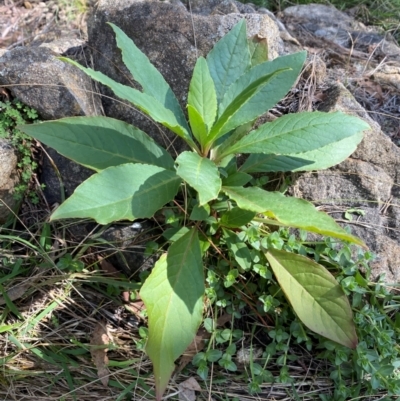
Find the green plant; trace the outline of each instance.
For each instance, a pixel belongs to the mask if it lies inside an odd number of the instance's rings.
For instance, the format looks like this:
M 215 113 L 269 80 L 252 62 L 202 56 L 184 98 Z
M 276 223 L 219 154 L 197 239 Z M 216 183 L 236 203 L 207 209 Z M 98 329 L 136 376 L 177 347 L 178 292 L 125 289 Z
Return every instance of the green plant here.
M 20 170 L 21 182 L 15 189 L 14 195 L 17 200 L 22 200 L 25 194 L 28 194 L 34 204 L 38 202 L 38 197 L 36 191 L 28 191 L 29 184 L 33 173 L 37 167 L 37 163 L 31 157 L 32 138 L 16 128 L 19 125 L 32 122 L 37 121 L 38 117 L 37 112 L 14 98 L 12 101 L 0 102 L 0 138 L 8 138 L 17 151 L 19 156 L 18 166 Z
M 356 347 L 357 339 L 350 306 L 342 288 L 328 270 L 300 253 L 295 253 L 271 231 L 271 226 L 293 227 L 363 245 L 362 241 L 337 225 L 334 220 L 305 201 L 253 186 L 252 173 L 311 170 L 327 168 L 340 162 L 352 153 L 362 138 L 362 131 L 370 127 L 358 118 L 341 113 L 303 113 L 285 116 L 252 130 L 255 120 L 284 96 L 296 81 L 307 54 L 303 52 L 267 61 L 267 50 L 264 45 L 247 39 L 246 26 L 243 19 L 223 38 L 217 43 L 206 59 L 201 57 L 197 61 L 190 85 L 187 108 L 189 123 L 168 84 L 147 58 L 119 28 L 112 24 L 124 62 L 137 82 L 142 86 L 143 92 L 120 84 L 101 73 L 81 66 L 76 62 L 64 58 L 96 80 L 110 87 L 117 96 L 132 103 L 143 112 L 178 135 L 191 149 L 180 154 L 175 160 L 142 131 L 123 122 L 105 117 L 77 117 L 19 127 L 23 131 L 57 150 L 64 155 L 96 171 L 94 175 L 78 187 L 73 195 L 52 214 L 51 219 L 91 217 L 102 225 L 115 221 L 151 217 L 159 211 L 172 226 L 163 234 L 170 242 L 168 252 L 163 254 L 142 286 L 140 293 L 147 309 L 149 330 L 146 351 L 153 362 L 157 399 L 161 398 L 174 368 L 174 362 L 192 341 L 202 320 L 204 293 L 212 300 L 222 288 L 213 287 L 212 270 L 223 271 L 225 288 L 236 284 L 242 274 L 253 267 L 266 277 L 273 273 L 277 280 L 276 292 L 284 292 L 300 320 L 311 330 L 350 348 Z M 220 361 L 227 368 L 233 368 L 230 349 Z M 204 281 L 203 261 L 208 261 L 207 290 Z M 237 154 L 250 154 L 245 162 L 238 166 Z M 273 299 L 263 298 L 264 307 L 277 306 Z M 281 372 L 281 380 L 287 380 L 287 369 Z M 284 337 L 277 331 L 275 339 Z

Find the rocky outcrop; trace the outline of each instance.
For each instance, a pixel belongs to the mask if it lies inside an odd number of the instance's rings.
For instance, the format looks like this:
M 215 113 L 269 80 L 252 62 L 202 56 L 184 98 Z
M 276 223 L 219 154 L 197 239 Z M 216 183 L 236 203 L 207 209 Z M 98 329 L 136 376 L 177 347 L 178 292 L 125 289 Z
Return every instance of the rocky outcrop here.
M 90 79 L 84 74 L 72 66 L 58 59 L 59 55 L 47 47 L 18 47 L 5 53 L 0 59 L 0 85 L 7 85 L 13 97 L 17 98 L 25 104 L 35 109 L 43 120 L 50 120 L 68 116 L 89 115 L 95 115 L 101 112 L 100 104 L 93 95 L 94 88 Z
M 4 53 L 0 60 L 0 85 L 6 85 L 12 96 L 38 111 L 39 117 L 43 120 L 51 120 L 69 116 L 92 115 L 101 114 L 101 103 L 99 98 L 95 93 L 95 87 L 89 78 L 83 73 L 67 63 L 61 61 L 57 57 L 61 55 L 74 53 L 81 48 L 82 42 L 78 40 L 60 40 L 38 47 L 19 47 Z M 70 195 L 79 184 L 91 174 L 89 170 L 59 155 L 53 149 L 47 149 L 49 156 L 56 162 L 54 163 L 48 158 L 44 159 L 42 180 L 45 185 L 45 194 L 50 204 L 62 201 L 61 191 L 65 191 L 66 196 Z M 60 176 L 65 179 L 60 180 Z

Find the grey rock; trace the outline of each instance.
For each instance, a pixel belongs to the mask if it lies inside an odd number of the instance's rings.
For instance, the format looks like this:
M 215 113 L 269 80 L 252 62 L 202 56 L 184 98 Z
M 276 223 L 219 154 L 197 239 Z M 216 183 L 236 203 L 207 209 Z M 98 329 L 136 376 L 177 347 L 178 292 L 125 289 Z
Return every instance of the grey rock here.
M 351 46 L 355 49 L 367 53 L 371 53 L 372 49 L 379 57 L 387 57 L 388 60 L 393 61 L 393 60 L 400 61 L 400 48 L 395 41 L 395 40 L 390 37 L 390 35 L 383 34 L 378 32 L 378 28 L 374 31 L 359 31 L 361 30 L 348 32 L 351 37 L 351 43 L 347 47 Z
M 17 202 L 14 197 L 15 186 L 19 184 L 19 179 L 17 171 L 17 157 L 14 148 L 10 145 L 8 141 L 4 139 L 0 139 L 0 224 L 4 224 L 16 206 Z
M 157 259 L 155 255 L 145 256 L 146 243 L 155 239 L 161 234 L 151 221 L 136 221 L 129 224 L 124 223 L 112 226 L 104 231 L 101 237 L 105 241 L 97 247 L 102 247 L 110 262 L 124 272 L 127 277 L 133 277 L 138 279 L 139 273 L 152 267 Z
M 295 182 L 291 190 L 293 195 L 312 201 L 321 207 L 343 225 L 350 225 L 353 234 L 361 238 L 377 256 L 377 260 L 372 264 L 374 278 L 385 272 L 387 282 L 398 282 L 400 278 L 400 189 L 400 149 L 393 144 L 387 136 L 382 133 L 379 126 L 369 117 L 367 113 L 355 100 L 349 91 L 342 84 L 333 84 L 326 93 L 327 102 L 321 104 L 320 110 L 328 112 L 333 111 L 341 111 L 359 116 L 368 122 L 372 129 L 365 132 L 365 137 L 351 157 L 340 164 L 326 171 L 312 172 L 293 175 Z M 344 213 L 351 208 L 358 208 L 364 211 L 366 215 L 355 218 L 352 222 L 344 220 Z
M 349 47 L 351 43 L 351 37 L 347 30 L 331 27 L 326 27 L 322 28 L 318 27 L 319 28 L 314 31 L 315 36 L 324 38 L 344 47 Z
M 212 9 L 211 14 L 223 14 L 240 13 L 239 9 L 238 8 L 234 2 L 230 0 L 224 0 L 220 2 L 220 4 Z
M 190 5 L 188 1 L 183 1 L 186 5 L 188 10 L 194 13 L 203 15 L 218 14 L 227 14 L 234 13 L 249 14 L 256 13 L 255 5 L 250 4 L 243 4 L 242 2 L 234 0 L 190 0 Z
M 85 41 L 81 39 L 72 38 L 62 38 L 49 42 L 40 44 L 39 48 L 48 48 L 57 54 L 62 55 L 70 54 L 72 52 L 76 52 L 82 49 L 85 45 Z
M 184 1 L 184 2 L 188 9 L 192 11 L 194 13 L 203 15 L 207 15 L 211 14 L 214 9 L 220 5 L 221 1 L 222 0 L 195 0 L 188 2 Z
M 45 146 L 46 154 L 44 158 L 41 176 L 41 182 L 45 184 L 44 193 L 48 203 L 52 205 L 59 203 L 64 199 L 68 198 L 80 184 L 92 175 L 93 171 L 64 157 L 51 148 Z
M 101 114 L 101 103 L 99 97 L 94 94 L 94 88 L 90 79 L 82 72 L 69 64 L 57 59 L 59 55 L 75 51 L 82 45 L 82 41 L 66 39 L 44 44 L 39 47 L 19 47 L 5 53 L 0 59 L 0 85 L 7 85 L 12 95 L 37 111 L 42 120 L 51 120 L 65 117 Z M 67 197 L 76 187 L 91 174 L 89 170 L 63 157 L 51 149 L 46 149 L 53 161 L 46 157 L 44 159 L 42 181 L 45 185 L 45 194 L 49 203 L 60 202 L 62 198 L 61 193 L 64 189 L 60 182 L 64 182 Z
M 354 30 L 359 28 L 363 25 L 345 13 L 338 10 L 335 7 L 321 4 L 309 4 L 307 5 L 298 5 L 289 7 L 283 10 L 283 15 L 302 22 L 307 21 L 316 25 L 320 24 L 321 26 L 338 27 L 347 30 Z
M 391 41 L 385 39 L 385 40 L 381 41 L 380 44 L 379 49 L 382 56 L 385 56 L 392 60 L 394 60 L 398 62 L 400 61 L 400 48 L 397 44 L 390 40 Z
M 373 75 L 375 82 L 379 83 L 383 87 L 392 87 L 400 93 L 400 64 L 396 65 L 390 65 L 384 64 L 379 70 L 375 71 Z
M 120 52 L 116 46 L 113 31 L 105 24 L 110 21 L 120 27 L 148 57 L 168 82 L 185 111 L 187 93 L 192 71 L 198 56 L 206 56 L 216 42 L 221 38 L 242 18 L 246 18 L 249 36 L 257 34 L 268 38 L 269 56 L 274 59 L 279 53 L 281 42 L 277 25 L 267 15 L 251 14 L 205 15 L 206 12 L 211 12 L 220 2 L 206 2 L 209 6 L 205 11 L 204 2 L 191 2 L 193 14 L 178 4 L 148 1 L 131 1 L 119 0 L 111 3 L 105 0 L 100 0 L 94 13 L 88 22 L 89 47 L 96 50 L 93 54 L 95 68 L 115 80 L 126 85 L 133 85 L 130 75 L 121 60 Z M 144 115 L 132 109 L 130 105 L 110 99 L 114 96 L 110 90 L 103 88 L 103 92 L 107 97 L 102 100 L 106 115 L 123 120 L 137 126 L 152 136 L 155 140 L 174 154 L 174 149 L 179 151 L 184 148 L 183 143 L 176 141 L 175 135 L 157 126 Z
M 54 53 L 51 49 L 44 47 L 19 47 L 5 53 L 0 59 L 0 85 L 7 85 L 13 97 L 17 98 L 25 104 L 37 110 L 40 117 L 45 120 L 57 119 L 68 116 L 95 115 L 100 112 L 100 104 L 93 95 L 93 88 L 91 80 L 83 73 L 71 65 L 57 59 L 58 54 Z
M 236 5 L 240 13 L 245 14 L 247 14 L 258 13 L 257 8 L 254 4 L 250 3 L 244 4 L 242 2 L 238 1 L 233 1 Z
M 293 34 L 299 33 L 304 29 L 317 37 L 336 44 L 345 48 L 356 50 L 370 54 L 373 48 L 375 55 L 382 57 L 386 57 L 390 60 L 400 61 L 400 48 L 395 41 L 390 35 L 384 34 L 377 28 L 367 28 L 348 14 L 338 10 L 334 7 L 320 4 L 310 4 L 306 5 L 299 5 L 286 8 L 283 12 L 283 20 L 290 28 Z

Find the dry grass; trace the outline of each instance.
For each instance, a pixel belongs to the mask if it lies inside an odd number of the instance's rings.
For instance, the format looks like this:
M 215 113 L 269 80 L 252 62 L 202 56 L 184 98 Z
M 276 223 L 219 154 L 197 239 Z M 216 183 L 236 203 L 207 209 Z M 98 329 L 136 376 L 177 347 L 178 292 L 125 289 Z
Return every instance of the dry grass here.
M 0 298 L 2 309 L 0 343 L 0 399 L 6 401 L 39 400 L 43 401 L 58 400 L 98 401 L 131 399 L 136 400 L 154 400 L 154 385 L 151 362 L 137 346 L 141 339 L 139 329 L 146 321 L 137 313 L 132 313 L 135 302 L 126 302 L 126 293 L 135 294 L 134 286 L 127 280 L 119 280 L 112 271 L 104 269 L 98 261 L 98 254 L 104 255 L 104 248 L 96 245 L 90 236 L 78 241 L 66 233 L 74 230 L 73 225 L 63 226 L 52 224 L 50 238 L 51 247 L 44 247 L 42 231 L 46 220 L 32 220 L 32 216 L 44 216 L 45 205 L 30 206 L 32 214 L 27 220 L 18 220 L 18 230 L 0 230 L 2 245 L 9 244 L 3 254 L 3 277 L 0 281 L 9 299 Z M 239 372 L 229 373 L 216 364 L 211 367 L 211 381 L 204 382 L 196 375 L 195 368 L 189 365 L 171 380 L 165 398 L 178 399 L 178 384 L 190 377 L 195 377 L 201 385 L 203 391 L 197 393 L 197 400 L 317 400 L 320 394 L 330 394 L 334 389 L 333 381 L 326 375 L 330 367 L 301 346 L 297 346 L 288 352 L 298 357 L 296 361 L 287 364 L 293 383 L 263 383 L 260 393 L 251 396 L 247 390 L 252 368 L 248 365 L 242 365 L 236 360 Z M 105 326 L 110 340 L 108 347 L 108 385 L 103 385 L 91 355 L 93 334 L 100 321 Z M 250 314 L 234 324 L 245 332 L 239 347 L 248 348 L 252 342 L 264 348 L 270 341 L 259 324 Z M 73 272 L 60 269 L 57 263 L 66 253 L 80 255 L 86 266 L 83 272 Z M 279 377 L 280 367 L 273 358 L 268 363 L 268 368 L 275 377 Z M 31 228 L 22 229 L 28 221 Z M 261 328 L 254 335 L 254 326 Z M 368 396 L 365 400 L 378 399 Z M 230 320 L 225 327 L 231 328 Z M 117 286 L 121 291 L 114 291 Z

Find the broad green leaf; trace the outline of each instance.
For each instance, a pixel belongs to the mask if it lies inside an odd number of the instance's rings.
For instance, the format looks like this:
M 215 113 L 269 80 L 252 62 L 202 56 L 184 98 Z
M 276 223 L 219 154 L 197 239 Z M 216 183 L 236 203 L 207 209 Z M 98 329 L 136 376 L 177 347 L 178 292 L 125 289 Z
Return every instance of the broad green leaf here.
M 121 29 L 112 23 L 108 23 L 114 31 L 116 35 L 117 46 L 121 49 L 123 62 L 131 73 L 133 77 L 143 88 L 143 92 L 151 96 L 157 100 L 166 108 L 172 111 L 181 126 L 188 130 L 186 119 L 178 101 L 175 95 L 162 75 L 154 66 L 147 57 Z
M 38 124 L 31 124 L 17 127 L 22 131 L 56 150 L 61 154 L 85 166 L 98 171 L 108 167 L 128 163 L 138 163 L 151 164 L 168 169 L 173 169 L 174 163 L 172 157 L 151 138 L 141 130 L 127 123 L 107 117 L 97 116 L 95 117 L 75 117 L 45 122 Z
M 254 187 L 249 188 L 235 187 L 222 187 L 222 191 L 226 193 L 228 197 L 235 201 L 240 208 L 263 214 L 267 217 L 274 219 L 278 222 L 287 226 L 302 229 L 320 234 L 337 238 L 355 243 L 364 246 L 366 245 L 358 238 L 349 234 L 336 223 L 335 220 L 323 212 L 318 211 L 312 204 L 302 199 L 290 197 L 286 197 L 282 194 L 278 192 L 270 192 Z
M 197 61 L 195 66 L 190 84 L 188 98 L 188 105 L 190 105 L 196 109 L 202 118 L 207 128 L 207 132 L 211 128 L 215 120 L 217 113 L 217 101 L 214 83 L 211 77 L 206 60 L 201 56 Z
M 205 144 L 208 134 L 208 129 L 202 117 L 198 111 L 193 106 L 189 105 L 187 107 L 189 120 L 192 131 L 192 132 L 194 136 L 200 144 L 202 147 L 204 143 Z
M 219 115 L 221 116 L 229 106 L 231 102 L 238 97 L 241 92 L 255 81 L 266 75 L 273 74 L 270 80 L 264 86 L 260 87 L 259 91 L 250 99 L 246 103 L 230 120 L 226 129 L 229 130 L 255 119 L 270 109 L 287 94 L 296 81 L 306 58 L 306 52 L 300 52 L 291 55 L 279 57 L 271 61 L 266 62 L 257 65 L 241 76 L 229 89 L 225 95 L 219 109 Z
M 213 162 L 206 158 L 202 157 L 196 153 L 187 151 L 180 154 L 176 160 L 178 165 L 177 174 L 199 193 L 199 205 L 201 206 L 207 203 L 211 200 L 216 199 L 221 189 L 221 181 L 217 167 Z
M 205 356 L 209 362 L 216 362 L 221 358 L 223 354 L 221 350 L 211 349 L 210 349 L 206 352 Z
M 139 218 L 149 218 L 159 209 L 174 198 L 179 188 L 181 181 L 175 172 L 155 166 L 142 164 L 123 164 L 115 167 L 110 167 L 95 174 L 82 183 L 68 199 L 58 207 L 52 215 L 51 220 L 66 218 L 92 218 L 101 224 L 106 224 L 120 220 L 133 220 Z
M 297 153 L 296 156 L 303 159 L 312 161 L 312 163 L 302 167 L 301 166 L 292 170 L 293 171 L 300 171 L 323 170 L 338 164 L 346 159 L 356 150 L 357 146 L 362 140 L 364 136 L 361 130 L 350 137 L 334 142 L 311 151 L 301 153 Z M 367 127 L 363 129 L 368 129 L 371 127 Z
M 268 60 L 268 39 L 257 34 L 252 37 L 248 39 L 248 43 L 251 61 L 251 65 L 254 66 L 262 63 Z
M 207 54 L 207 62 L 211 76 L 214 81 L 218 102 L 220 102 L 230 85 L 250 67 L 250 55 L 247 42 L 246 23 L 243 18 L 239 23 L 234 26 L 231 31 L 226 34 L 221 40 L 217 42 L 213 49 Z
M 243 240 L 239 238 L 237 234 L 236 234 L 230 230 L 222 228 L 222 229 L 226 245 L 233 257 L 240 267 L 244 270 L 250 270 L 252 262 L 252 257 L 250 251 Z
M 163 237 L 167 239 L 168 241 L 173 242 L 174 242 L 180 238 L 184 235 L 189 231 L 189 228 L 188 228 L 184 226 L 182 227 L 173 227 L 166 229 L 163 233 Z
M 243 165 L 238 169 L 242 172 L 248 173 L 271 172 L 275 172 L 282 171 L 280 172 L 291 171 L 302 171 L 306 170 L 309 165 L 313 164 L 313 161 L 303 159 L 303 158 L 292 156 L 287 156 L 271 154 L 250 154 Z
M 196 229 L 192 229 L 171 245 L 167 255 L 162 256 L 153 269 L 150 275 L 146 280 L 140 292 L 141 297 L 147 308 L 149 332 L 146 350 L 153 364 L 156 387 L 156 399 L 160 400 L 175 367 L 174 362 L 186 349 L 194 338 L 202 320 L 204 285 L 204 278 L 199 239 Z
M 222 226 L 230 228 L 238 228 L 243 226 L 247 224 L 255 217 L 256 213 L 248 210 L 240 209 L 239 207 L 235 207 L 230 210 L 222 214 L 219 222 Z
M 265 254 L 282 289 L 300 320 L 311 330 L 338 343 L 353 349 L 357 346 L 357 340 L 351 307 L 345 294 L 341 287 L 329 271 L 309 258 L 291 253 L 270 248 Z
M 222 185 L 227 186 L 243 186 L 245 185 L 251 181 L 253 177 L 251 175 L 241 172 L 237 172 L 230 175 L 222 180 Z
M 363 138 L 363 132 L 358 132 L 352 136 L 330 144 L 309 152 L 298 153 L 294 156 L 286 155 L 288 156 L 268 154 L 251 154 L 246 161 L 240 168 L 240 171 L 248 173 L 287 171 L 302 171 L 323 170 L 338 164 L 351 155 Z
M 100 72 L 82 66 L 78 63 L 68 58 L 60 57 L 59 59 L 75 66 L 84 72 L 93 79 L 109 87 L 113 91 L 115 95 L 134 104 L 139 109 L 156 121 L 168 128 L 186 141 L 191 147 L 196 148 L 196 147 L 186 127 L 180 125 L 172 111 L 168 109 L 156 99 L 151 96 L 141 92 L 135 89 L 119 83 Z
M 210 207 L 207 203 L 203 206 L 195 205 L 193 208 L 189 218 L 190 220 L 199 221 L 203 221 L 207 220 L 210 215 Z
M 266 61 L 256 65 L 240 76 L 236 82 L 232 85 L 226 93 L 219 107 L 219 114 L 220 116 L 229 105 L 244 89 L 263 76 L 282 71 L 281 75 L 276 75 L 263 90 L 263 96 L 260 95 L 257 103 L 261 101 L 262 105 L 252 104 L 258 111 L 257 117 L 274 106 L 278 101 L 282 99 L 295 83 L 298 77 L 306 57 L 306 52 L 302 51 L 291 55 L 283 56 L 277 58 L 271 61 Z M 266 95 L 267 99 L 260 99 Z
M 283 69 L 263 76 L 253 81 L 238 94 L 226 108 L 220 116 L 212 128 L 208 137 L 207 145 L 211 144 L 217 139 L 223 136 L 223 135 L 239 126 L 247 123 L 253 120 L 255 118 L 249 118 L 249 114 L 243 115 L 241 112 L 242 108 L 266 85 L 276 75 L 284 71 Z M 236 116 L 240 116 L 237 119 Z
M 308 152 L 338 142 L 343 139 L 353 136 L 362 131 L 370 128 L 368 124 L 359 118 L 339 112 L 332 113 L 312 112 L 302 112 L 304 113 L 292 114 L 281 117 L 271 122 L 265 124 L 253 131 L 226 150 L 224 156 L 233 153 L 270 153 L 293 156 L 303 152 Z

